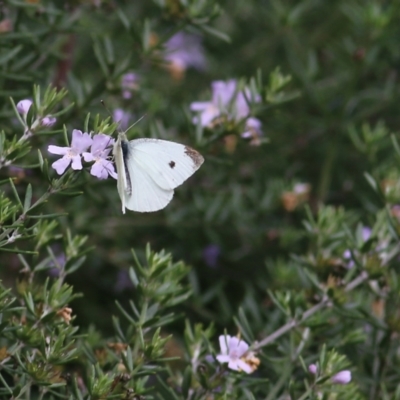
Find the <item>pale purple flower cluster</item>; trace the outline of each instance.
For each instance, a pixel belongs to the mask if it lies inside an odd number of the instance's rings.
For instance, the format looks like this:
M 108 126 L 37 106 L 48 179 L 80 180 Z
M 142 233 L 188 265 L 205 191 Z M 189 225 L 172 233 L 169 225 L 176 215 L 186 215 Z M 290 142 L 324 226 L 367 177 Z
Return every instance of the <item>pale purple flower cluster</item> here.
M 87 162 L 94 162 L 89 173 L 99 179 L 105 179 L 109 176 L 117 180 L 117 175 L 115 171 L 113 163 L 108 158 L 109 154 L 114 141 L 110 136 L 103 134 L 97 134 L 92 137 L 87 133 L 82 133 L 82 131 L 74 129 L 72 135 L 71 147 L 62 147 L 51 145 L 48 147 L 48 151 L 53 154 L 62 155 L 63 157 L 53 163 L 52 166 L 60 176 L 62 175 L 69 166 L 75 170 L 79 170 L 83 169 L 82 158 Z M 90 152 L 86 151 L 90 148 Z
M 27 113 L 28 114 L 29 110 L 33 103 L 32 101 L 28 99 L 24 99 L 24 100 L 19 101 L 16 106 L 17 109 L 20 114 L 26 117 Z M 54 125 L 57 120 L 56 118 L 50 115 L 48 115 L 38 119 L 38 125 L 40 125 L 44 127 L 50 127 Z
M 179 32 L 171 37 L 165 44 L 165 48 L 164 59 L 173 67 L 183 71 L 190 67 L 200 70 L 204 70 L 207 64 L 205 58 L 200 36 L 183 32 Z
M 254 103 L 258 103 L 262 100 L 258 94 L 252 94 L 249 88 L 245 88 L 239 91 L 237 81 L 232 79 L 227 81 L 216 81 L 212 82 L 212 97 L 211 101 L 201 102 L 193 102 L 190 106 L 191 110 L 199 114 L 193 118 L 193 123 L 197 124 L 199 123 L 204 127 L 212 128 L 217 124 L 225 121 L 238 123 L 244 121 L 245 125 L 245 130 L 241 136 L 245 138 L 253 138 L 258 137 L 262 134 L 261 129 L 261 121 L 255 118 L 250 116 L 250 108 L 249 104 Z
M 139 75 L 133 72 L 127 72 L 129 73 L 124 74 L 121 81 L 122 95 L 123 99 L 130 99 L 132 96 L 133 92 L 138 90 L 139 86 L 140 79 Z

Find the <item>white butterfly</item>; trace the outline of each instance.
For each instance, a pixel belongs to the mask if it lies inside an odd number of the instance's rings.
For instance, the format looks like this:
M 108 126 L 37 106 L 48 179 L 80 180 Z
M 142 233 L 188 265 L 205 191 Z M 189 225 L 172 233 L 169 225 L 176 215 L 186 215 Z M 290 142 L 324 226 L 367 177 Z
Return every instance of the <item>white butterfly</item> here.
M 174 195 L 174 189 L 180 185 L 194 173 L 203 163 L 204 159 L 196 150 L 181 144 L 163 140 L 146 138 L 129 141 L 124 133 L 120 133 L 114 145 L 113 150 L 118 177 L 117 184 L 118 192 L 122 202 L 122 212 L 125 213 L 125 209 L 141 212 L 152 212 L 165 208 Z

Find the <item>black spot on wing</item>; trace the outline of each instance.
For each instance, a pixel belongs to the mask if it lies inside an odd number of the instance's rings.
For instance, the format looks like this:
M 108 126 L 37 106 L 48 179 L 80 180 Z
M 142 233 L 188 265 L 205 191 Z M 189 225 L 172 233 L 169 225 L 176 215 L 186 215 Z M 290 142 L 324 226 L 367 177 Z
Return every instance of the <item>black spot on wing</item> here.
M 170 168 L 173 169 L 175 167 L 176 163 L 174 161 L 170 161 L 169 164 Z

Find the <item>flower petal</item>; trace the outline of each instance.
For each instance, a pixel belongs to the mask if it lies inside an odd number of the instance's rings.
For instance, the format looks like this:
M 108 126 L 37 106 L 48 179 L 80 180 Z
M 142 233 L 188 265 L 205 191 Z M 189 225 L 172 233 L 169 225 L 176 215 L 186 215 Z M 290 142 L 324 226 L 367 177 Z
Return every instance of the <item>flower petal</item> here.
M 56 172 L 60 175 L 62 175 L 68 167 L 72 159 L 65 157 L 62 158 L 52 163 L 52 168 L 56 170 Z
M 237 120 L 241 120 L 249 115 L 250 111 L 249 104 L 248 106 L 248 101 L 250 101 L 250 99 L 245 97 L 243 91 L 242 91 L 237 94 L 235 101 L 234 107 L 235 119 Z
M 55 117 L 48 115 L 50 116 L 47 116 L 43 117 L 41 121 L 41 125 L 45 127 L 50 127 L 54 125 L 56 123 L 57 119 Z
M 91 162 L 96 160 L 96 159 L 92 153 L 85 152 L 83 153 L 82 154 L 82 155 L 85 161 L 87 162 Z
M 209 106 L 209 107 L 200 114 L 200 117 L 201 125 L 205 127 L 209 126 L 215 118 L 220 117 L 221 113 L 219 109 L 212 105 Z
M 252 373 L 253 372 L 253 368 L 248 364 L 244 361 L 240 359 L 238 361 L 237 359 L 237 364 L 238 368 L 248 374 Z
M 228 355 L 229 351 L 228 344 L 231 338 L 231 336 L 229 335 L 220 335 L 219 338 L 219 342 L 222 356 L 223 355 Z
M 232 99 L 234 95 L 236 90 L 237 84 L 235 80 L 228 80 L 227 82 L 223 81 L 216 81 L 212 82 L 212 100 L 213 104 L 217 106 L 219 109 L 223 109 L 227 107 Z
M 91 153 L 95 155 L 96 156 L 101 156 L 101 154 L 106 148 L 110 146 L 114 143 L 114 139 L 109 136 L 109 135 L 102 134 L 98 134 L 93 136 L 93 140 L 91 148 Z
M 341 384 L 347 384 L 351 381 L 352 377 L 351 375 L 351 371 L 347 370 L 343 370 L 338 373 L 331 378 L 332 383 Z
M 204 110 L 212 104 L 211 102 L 194 102 L 190 104 L 190 109 L 193 111 L 202 111 Z
M 24 100 L 19 101 L 16 106 L 17 110 L 20 114 L 22 114 L 26 115 L 28 112 L 33 103 L 32 101 L 28 99 L 24 99 Z
M 118 179 L 118 175 L 115 171 L 113 163 L 107 160 L 103 161 L 104 166 L 110 176 L 115 179 Z
M 237 354 L 238 357 L 240 357 L 248 350 L 249 346 L 249 345 L 242 340 L 236 337 L 231 337 L 228 343 L 228 345 L 230 352 L 233 351 Z
M 76 153 L 80 154 L 88 148 L 92 143 L 92 139 L 88 133 L 83 133 L 79 130 L 74 129 L 72 133 L 72 136 L 71 147 Z
M 68 147 L 63 147 L 51 145 L 49 145 L 48 148 L 48 152 L 53 153 L 51 154 L 64 155 L 71 149 Z
M 230 362 L 231 358 L 227 355 L 225 355 L 221 354 L 216 356 L 217 360 L 221 363 L 226 363 Z
M 108 177 L 108 173 L 102 162 L 100 160 L 96 162 L 95 162 L 92 167 L 90 171 L 90 174 L 98 178 L 99 179 L 105 179 Z
M 72 157 L 72 166 L 71 164 L 72 169 L 77 170 L 81 170 L 83 168 L 82 165 L 81 156 L 79 155 L 77 155 Z
M 262 125 L 261 121 L 254 117 L 251 117 L 247 118 L 245 125 L 247 130 L 248 129 L 253 129 L 257 130 L 261 129 L 261 125 Z
M 236 360 L 230 360 L 228 364 L 228 366 L 230 369 L 238 371 L 240 368 L 239 363 L 239 359 L 234 359 Z

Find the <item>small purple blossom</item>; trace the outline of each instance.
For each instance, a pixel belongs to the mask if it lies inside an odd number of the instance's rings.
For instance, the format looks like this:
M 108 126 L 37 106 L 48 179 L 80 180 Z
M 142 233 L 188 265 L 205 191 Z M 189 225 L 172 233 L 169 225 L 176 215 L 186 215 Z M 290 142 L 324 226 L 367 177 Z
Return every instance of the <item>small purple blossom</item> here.
M 191 110 L 199 114 L 193 118 L 193 123 L 199 123 L 204 127 L 212 128 L 216 122 L 220 122 L 219 119 L 223 118 L 228 121 L 239 122 L 245 120 L 246 129 L 243 134 L 245 137 L 257 135 L 261 132 L 261 122 L 257 119 L 250 116 L 250 108 L 248 103 L 256 103 L 261 101 L 260 95 L 252 95 L 250 89 L 246 88 L 239 90 L 237 81 L 232 79 L 227 81 L 216 81 L 212 82 L 212 97 L 211 101 L 201 102 L 193 102 L 190 106 Z
M 116 281 L 114 285 L 114 289 L 117 293 L 122 292 L 126 289 L 133 289 L 134 287 L 129 275 L 129 271 L 127 270 L 121 270 L 117 272 L 117 277 Z
M 54 125 L 56 123 L 57 119 L 55 117 L 48 115 L 50 116 L 43 117 L 41 120 L 41 125 L 45 127 L 50 127 Z
M 355 263 L 352 259 L 352 254 L 350 250 L 346 249 L 343 253 L 342 257 L 347 261 L 346 266 L 346 268 L 350 269 L 354 267 Z M 364 243 L 368 241 L 370 238 L 372 234 L 372 229 L 368 227 L 363 227 L 361 231 L 361 236 Z
M 254 117 L 248 117 L 245 123 L 245 131 L 241 135 L 242 138 L 251 139 L 250 144 L 254 145 L 258 145 L 262 142 L 260 142 L 260 137 L 262 136 L 262 132 L 261 128 L 262 124 L 261 121 Z
M 48 151 L 53 154 L 62 155 L 63 157 L 52 164 L 52 166 L 56 171 L 60 175 L 62 175 L 71 163 L 72 169 L 77 170 L 81 170 L 82 168 L 81 154 L 86 150 L 87 150 L 92 143 L 92 139 L 88 133 L 83 133 L 79 130 L 74 129 L 72 133 L 72 138 L 71 147 L 62 147 L 51 145 L 48 147 Z
M 119 123 L 119 128 L 124 131 L 129 127 L 130 120 L 132 119 L 132 115 L 128 112 L 120 108 L 118 108 L 113 111 L 113 120 Z
M 347 370 L 343 370 L 336 374 L 331 378 L 331 382 L 335 384 L 340 384 L 344 385 L 350 383 L 351 379 L 352 379 L 351 372 L 352 371 Z
M 367 242 L 370 238 L 372 234 L 372 229 L 368 227 L 364 227 L 363 226 L 361 235 L 364 242 Z
M 93 136 L 91 148 L 90 152 L 83 152 L 83 157 L 86 162 L 95 161 L 91 168 L 90 174 L 100 179 L 107 179 L 109 175 L 115 179 L 117 179 L 117 175 L 114 169 L 113 163 L 107 159 L 108 156 L 111 150 L 111 145 L 113 145 L 114 141 L 110 136 L 103 134 L 98 134 Z
M 32 101 L 28 99 L 24 99 L 24 100 L 19 101 L 16 106 L 17 110 L 20 114 L 26 115 L 28 112 L 33 103 Z
M 232 337 L 228 335 L 219 335 L 219 341 L 221 352 L 222 353 L 216 356 L 217 360 L 221 363 L 228 363 L 228 368 L 238 371 L 243 371 L 247 373 L 254 372 L 250 365 L 243 360 L 250 346 L 242 340 L 236 337 Z
M 310 364 L 308 368 L 309 372 L 314 375 L 316 375 L 318 371 L 318 369 L 316 365 L 314 364 Z
M 206 60 L 204 54 L 204 50 L 201 42 L 202 38 L 196 35 L 183 32 L 179 32 L 171 37 L 165 44 L 165 50 L 164 59 L 172 65 L 172 67 L 184 71 L 190 67 L 200 70 L 204 70 L 206 67 Z
M 203 258 L 208 267 L 214 268 L 217 267 L 219 257 L 221 253 L 221 250 L 219 246 L 215 244 L 211 244 L 206 246 L 203 250 Z
M 132 96 L 132 92 L 138 90 L 139 84 L 139 75 L 133 72 L 129 72 L 125 74 L 124 74 L 122 78 L 121 84 L 122 90 L 122 97 L 125 99 L 130 99 Z

